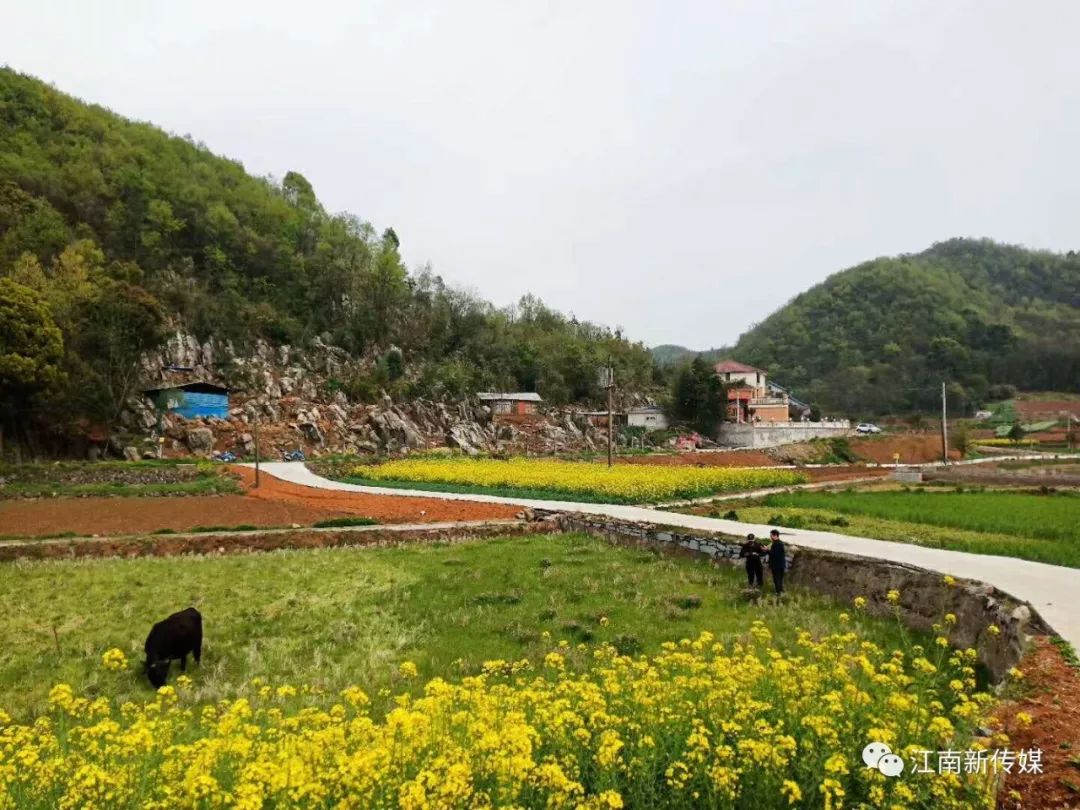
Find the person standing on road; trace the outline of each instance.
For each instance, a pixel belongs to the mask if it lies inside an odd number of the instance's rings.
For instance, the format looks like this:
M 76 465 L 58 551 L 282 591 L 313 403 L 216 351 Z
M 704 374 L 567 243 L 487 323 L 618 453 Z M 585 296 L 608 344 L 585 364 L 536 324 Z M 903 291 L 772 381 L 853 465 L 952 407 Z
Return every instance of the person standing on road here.
M 763 570 L 762 557 L 768 552 L 763 544 L 757 541 L 754 534 L 750 533 L 740 549 L 740 558 L 745 558 L 745 565 L 749 587 L 763 588 Z
M 786 566 L 786 549 L 780 538 L 779 530 L 774 529 L 770 531 L 771 543 L 768 549 L 768 564 L 771 571 L 774 584 L 775 592 L 779 597 L 783 592 L 783 583 Z

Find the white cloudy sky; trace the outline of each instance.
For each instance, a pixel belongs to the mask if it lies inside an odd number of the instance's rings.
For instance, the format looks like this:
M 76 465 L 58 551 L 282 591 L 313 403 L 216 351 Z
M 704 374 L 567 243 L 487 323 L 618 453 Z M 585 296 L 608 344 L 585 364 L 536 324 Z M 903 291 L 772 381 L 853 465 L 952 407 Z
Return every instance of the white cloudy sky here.
M 649 344 L 676 342 L 702 348 L 727 342 L 798 292 L 837 270 L 875 256 L 916 251 L 950 235 L 979 236 L 1057 250 L 1080 248 L 1076 227 L 1080 193 L 1080 2 L 1041 0 L 698 2 L 593 1 L 387 2 L 148 2 L 30 0 L 5 3 L 0 33 L 0 62 L 48 80 L 67 92 L 193 137 L 260 174 L 304 173 L 330 210 L 346 210 L 399 233 L 409 265 L 428 262 L 447 279 L 505 305 L 528 291 L 577 316 L 618 326 Z

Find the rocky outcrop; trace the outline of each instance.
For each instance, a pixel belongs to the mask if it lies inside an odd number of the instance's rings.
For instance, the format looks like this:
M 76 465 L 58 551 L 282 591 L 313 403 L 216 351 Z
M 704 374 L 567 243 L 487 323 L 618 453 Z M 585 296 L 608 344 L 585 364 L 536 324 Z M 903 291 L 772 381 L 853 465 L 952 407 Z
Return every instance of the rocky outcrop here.
M 472 399 L 437 401 L 422 399 L 397 403 L 383 390 L 374 402 L 354 402 L 333 382 L 370 369 L 372 360 L 354 357 L 317 337 L 307 347 L 273 346 L 261 340 L 242 354 L 228 341 L 201 341 L 180 332 L 170 337 L 160 351 L 143 358 L 143 374 L 147 387 L 204 379 L 231 388 L 229 418 L 188 421 L 174 413 L 164 414 L 160 421 L 166 455 L 191 454 L 206 456 L 218 449 L 250 457 L 255 451 L 255 431 L 259 432 L 260 451 L 265 458 L 298 448 L 313 456 L 324 453 L 401 454 L 446 446 L 469 454 L 525 451 L 542 454 L 593 449 L 601 443 L 601 436 L 587 421 L 566 411 L 554 411 L 529 420 L 495 417 L 489 408 Z M 158 416 L 149 401 L 136 396 L 123 416 L 126 429 L 146 436 L 142 452 L 158 452 Z

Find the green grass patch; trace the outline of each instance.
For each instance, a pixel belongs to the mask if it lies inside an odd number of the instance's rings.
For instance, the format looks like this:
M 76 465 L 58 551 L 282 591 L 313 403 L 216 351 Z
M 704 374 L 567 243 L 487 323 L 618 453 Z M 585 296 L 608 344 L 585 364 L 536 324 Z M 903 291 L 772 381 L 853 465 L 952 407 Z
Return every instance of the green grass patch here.
M 992 554 L 1080 568 L 1080 539 L 1076 538 L 1080 499 L 1067 494 L 1043 494 L 1008 492 L 934 492 L 920 491 L 819 493 L 803 492 L 770 496 L 737 504 L 739 519 L 746 522 L 774 525 L 797 529 L 818 530 L 980 554 Z M 998 515 L 1003 507 L 1015 511 L 997 522 L 978 510 L 992 503 Z M 732 504 L 725 502 L 703 512 L 712 517 L 722 517 Z M 704 510 L 687 508 L 678 511 L 701 514 Z M 975 527 L 967 528 L 952 526 L 949 522 Z
M 196 495 L 235 494 L 243 492 L 240 482 L 223 467 L 205 462 L 176 463 L 163 460 L 138 462 L 62 462 L 43 464 L 4 465 L 0 470 L 0 498 L 97 497 L 140 497 Z
M 397 666 L 403 660 L 415 661 L 423 678 L 478 673 L 484 660 L 539 660 L 562 639 L 571 644 L 566 654 L 583 665 L 592 653 L 575 646 L 588 636 L 590 645 L 606 641 L 626 652 L 656 652 L 660 644 L 710 630 L 723 642 L 744 635 L 756 618 L 772 628 L 778 648 L 793 650 L 798 627 L 819 634 L 840 628 L 837 603 L 794 588 L 783 603 L 767 599 L 752 605 L 741 598 L 745 579 L 741 570 L 612 546 L 581 535 L 559 535 L 379 549 L 324 549 L 240 555 L 8 563 L 0 568 L 0 588 L 8 597 L 0 619 L 0 688 L 5 709 L 23 718 L 41 711 L 50 685 L 66 681 L 78 692 L 141 700 L 152 694 L 137 668 L 149 626 L 172 611 L 195 604 L 205 616 L 205 646 L 202 667 L 190 668 L 198 701 L 209 702 L 242 694 L 247 681 L 259 675 L 276 683 L 313 684 L 331 691 L 354 683 L 375 694 L 383 687 L 399 689 Z M 901 643 L 897 626 L 856 615 L 851 626 L 889 647 Z M 110 647 L 121 647 L 132 662 L 129 670 L 117 674 L 104 669 L 99 658 Z
M 318 521 L 312 525 L 316 528 L 337 528 L 378 525 L 378 521 L 372 518 L 366 517 L 340 517 Z
M 217 525 L 203 526 L 197 526 L 185 531 L 192 533 L 238 532 L 255 531 L 262 529 L 268 529 L 274 527 L 260 527 L 250 524 L 240 524 L 232 526 Z
M 1064 545 L 1080 547 L 1080 497 L 1069 493 L 1037 494 L 996 491 L 970 492 L 933 492 L 922 489 L 864 492 L 853 491 L 780 493 L 763 498 L 760 503 L 765 506 L 814 508 L 849 514 L 974 531 L 1008 534 L 1023 537 L 1059 541 Z

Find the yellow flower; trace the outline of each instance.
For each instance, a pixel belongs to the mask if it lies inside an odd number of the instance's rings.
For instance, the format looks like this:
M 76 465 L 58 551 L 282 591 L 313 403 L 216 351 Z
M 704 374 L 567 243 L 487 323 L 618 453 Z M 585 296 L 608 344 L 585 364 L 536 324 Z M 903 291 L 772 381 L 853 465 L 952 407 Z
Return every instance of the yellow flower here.
M 101 659 L 103 667 L 112 671 L 120 671 L 126 669 L 128 665 L 128 661 L 123 651 L 117 648 L 111 648 L 104 653 Z
M 798 803 L 802 800 L 802 791 L 797 783 L 789 779 L 785 779 L 782 784 L 781 789 L 781 794 L 788 799 L 788 805 L 794 805 Z
M 1030 727 L 1033 721 L 1032 717 L 1029 713 L 1022 711 L 1016 713 L 1015 720 L 1018 727 L 1022 729 Z
M 407 660 L 400 663 L 398 668 L 398 672 L 400 676 L 406 679 L 412 679 L 418 677 L 418 668 L 414 662 Z
M 861 596 L 854 597 L 854 605 L 856 609 L 862 609 L 866 607 L 867 601 L 865 597 Z
M 900 593 L 897 589 L 892 589 L 888 591 L 886 596 L 887 600 L 890 604 L 897 605 L 900 599 Z
M 945 575 L 943 578 L 943 582 L 946 586 L 950 587 L 954 587 L 956 584 L 956 580 L 953 576 L 949 575 Z
M 988 633 L 992 636 L 996 637 L 1000 635 L 1001 631 L 999 627 L 995 624 L 991 624 L 986 628 Z
M 947 624 L 955 624 L 957 620 L 956 614 L 951 613 L 946 613 L 944 619 Z

